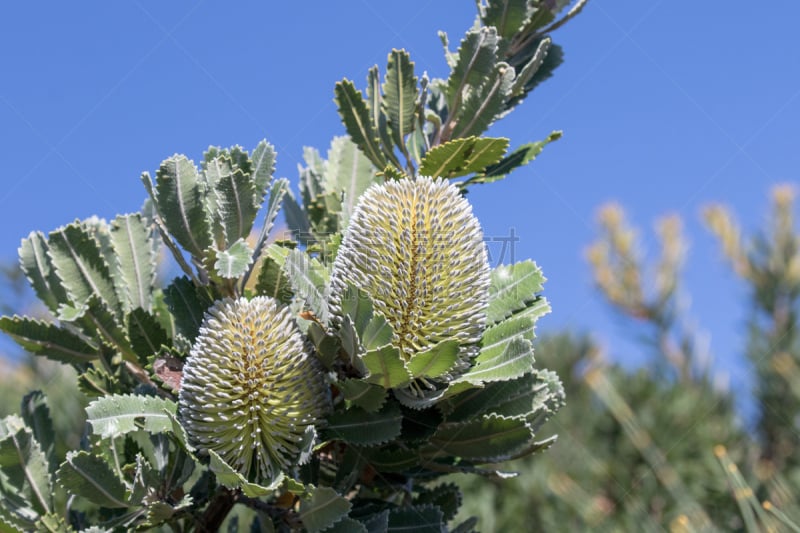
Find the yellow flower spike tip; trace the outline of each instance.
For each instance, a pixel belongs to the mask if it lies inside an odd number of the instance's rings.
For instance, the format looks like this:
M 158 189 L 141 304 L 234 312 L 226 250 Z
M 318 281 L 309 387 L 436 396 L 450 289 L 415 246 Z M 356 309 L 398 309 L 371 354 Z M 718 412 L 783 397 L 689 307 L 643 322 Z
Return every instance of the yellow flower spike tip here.
M 260 296 L 249 300 L 245 298 L 221 300 L 208 310 L 184 368 L 179 398 L 179 415 L 192 443 L 201 450 L 213 450 L 250 481 L 261 482 L 274 479 L 280 473 L 297 464 L 307 445 L 306 432 L 324 417 L 330 401 L 323 370 L 317 359 L 309 353 L 303 338 L 289 310 L 268 297 Z
M 490 278 L 490 270 L 480 225 L 469 204 L 452 184 L 441 178 L 420 177 L 388 182 L 370 187 L 360 198 L 333 266 L 330 304 L 334 317 L 341 314 L 341 298 L 349 282 L 371 296 L 375 308 L 387 319 L 394 332 L 393 342 L 406 360 L 444 340 L 453 339 L 461 345 L 458 363 L 444 378 L 450 378 L 463 372 L 469 365 L 485 328 Z

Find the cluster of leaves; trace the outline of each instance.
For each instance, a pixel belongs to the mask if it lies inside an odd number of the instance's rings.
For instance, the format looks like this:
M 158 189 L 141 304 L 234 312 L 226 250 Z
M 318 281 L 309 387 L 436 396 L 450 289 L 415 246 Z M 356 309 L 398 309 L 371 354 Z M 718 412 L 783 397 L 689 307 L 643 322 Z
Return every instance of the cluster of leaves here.
M 660 243 L 658 256 L 653 263 L 644 260 L 636 237 L 639 232 L 626 221 L 622 208 L 613 204 L 600 210 L 600 234 L 588 251 L 599 291 L 655 356 L 647 370 L 632 370 L 602 360 L 601 351 L 590 338 L 565 334 L 544 339 L 537 347 L 537 357 L 562 377 L 569 402 L 554 422 L 561 441 L 548 454 L 548 461 L 525 461 L 519 478 L 491 486 L 466 479 L 464 513 L 478 515 L 488 529 L 596 530 L 691 531 L 697 530 L 796 531 L 800 522 L 800 507 L 796 494 L 800 472 L 796 466 L 800 372 L 797 310 L 800 281 L 800 240 L 793 217 L 792 188 L 776 187 L 767 230 L 748 239 L 743 237 L 732 214 L 721 205 L 706 208 L 705 218 L 731 265 L 751 291 L 743 312 L 752 314 L 746 350 L 755 370 L 754 395 L 757 419 L 744 425 L 735 407 L 743 391 L 725 388 L 707 366 L 710 360 L 681 306 L 681 268 L 687 248 L 677 216 L 662 218 L 656 226 Z
M 487 326 L 471 365 L 436 402 L 421 405 L 399 400 L 395 391 L 415 379 L 438 379 L 449 370 L 456 350 L 446 341 L 405 361 L 388 347 L 392 329 L 367 296 L 354 291 L 342 300 L 343 322 L 334 326 L 329 317 L 329 267 L 360 194 L 373 183 L 423 174 L 462 179 L 461 187 L 498 180 L 535 157 L 559 132 L 506 154 L 509 140 L 479 137 L 491 123 L 513 108 L 560 63 L 560 52 L 546 34 L 577 14 L 585 0 L 556 21 L 569 2 L 511 0 L 480 4 L 477 25 L 466 34 L 457 53 L 446 52 L 452 71 L 447 80 L 416 79 L 408 53 L 392 50 L 382 85 L 376 67 L 369 72 L 368 101 L 346 79 L 336 86 L 336 100 L 349 137 L 335 138 L 325 161 L 316 151 L 306 150 L 298 202 L 283 179 L 273 179 L 275 152 L 265 140 L 250 153 L 238 147 L 208 149 L 199 167 L 178 154 L 163 162 L 154 176 L 141 176 L 149 197 L 140 213 L 117 216 L 111 223 L 95 218 L 74 222 L 49 233 L 33 232 L 19 249 L 21 268 L 54 320 L 15 316 L 0 317 L 0 329 L 31 353 L 73 366 L 80 391 L 92 400 L 86 410 L 88 426 L 78 449 L 57 457 L 46 399 L 38 392 L 24 398 L 21 416 L 9 415 L 0 422 L 0 523 L 22 530 L 69 531 L 89 528 L 159 528 L 214 530 L 225 523 L 273 530 L 345 531 L 444 530 L 457 514 L 461 498 L 457 486 L 433 482 L 453 471 L 497 478 L 509 477 L 493 464 L 528 455 L 549 445 L 554 440 L 537 438 L 539 427 L 563 404 L 563 390 L 555 373 L 533 368 L 532 340 L 536 320 L 550 308 L 539 294 L 544 277 L 532 261 L 499 267 L 492 273 Z M 266 487 L 248 479 L 214 454 L 195 447 L 182 426 L 176 404 L 183 364 L 197 337 L 206 309 L 224 297 L 270 296 L 288 307 L 327 372 L 335 408 L 319 430 L 312 456 Z M 170 252 L 182 274 L 162 287 L 157 278 L 157 259 L 163 247 Z M 270 243 L 268 237 L 283 204 L 295 239 Z M 467 520 L 453 530 L 472 531 L 475 520 Z M 252 231 L 259 212 L 264 214 L 261 229 Z

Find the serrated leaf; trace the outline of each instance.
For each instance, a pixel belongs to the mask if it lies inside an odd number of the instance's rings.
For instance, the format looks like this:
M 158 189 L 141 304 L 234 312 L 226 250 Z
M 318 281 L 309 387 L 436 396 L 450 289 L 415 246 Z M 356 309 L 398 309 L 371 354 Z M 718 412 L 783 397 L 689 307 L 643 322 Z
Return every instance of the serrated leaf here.
M 487 320 L 489 324 L 496 323 L 516 312 L 526 308 L 528 304 L 535 300 L 538 292 L 542 291 L 545 279 L 539 267 L 532 260 L 527 260 L 511 265 L 500 265 L 491 272 L 490 293 L 489 305 L 487 311 Z
M 48 533 L 70 533 L 74 531 L 67 523 L 63 517 L 57 514 L 52 513 L 42 516 L 35 525 L 37 532 Z
M 423 453 L 433 456 L 453 456 L 472 461 L 498 462 L 518 451 L 529 443 L 533 438 L 532 430 L 524 419 L 514 418 L 506 418 L 495 415 L 489 415 L 463 422 L 443 423 L 439 427 L 430 440 Z
M 412 530 L 415 533 L 441 533 L 444 529 L 445 524 L 442 511 L 435 506 L 426 505 L 422 506 L 412 506 L 392 509 L 389 513 L 388 527 L 387 533 L 407 533 Z
M 526 88 L 540 68 L 547 56 L 552 42 L 549 37 L 545 37 L 538 44 L 533 56 L 527 61 L 522 69 L 518 72 L 513 84 L 511 93 L 515 98 L 514 106 L 523 98 L 526 93 Z
M 243 275 L 247 270 L 251 263 L 253 255 L 253 251 L 244 239 L 240 238 L 226 250 L 217 253 L 217 259 L 214 265 L 216 272 L 220 277 L 228 279 L 236 279 Z
M 502 115 L 507 101 L 511 94 L 514 77 L 514 68 L 503 62 L 499 62 L 495 67 L 493 72 L 483 83 L 468 94 L 459 110 L 456 121 L 449 138 L 467 137 L 481 134 L 498 118 Z
M 353 405 L 360 407 L 368 412 L 374 412 L 380 409 L 384 405 L 387 395 L 387 390 L 381 386 L 355 378 L 349 378 L 337 383 L 338 388 L 343 392 L 344 398 Z
M 101 507 L 112 508 L 125 508 L 129 506 L 125 499 L 126 487 L 104 459 L 84 451 L 72 451 L 67 453 L 66 461 L 61 465 L 56 475 L 59 484 L 66 489 L 68 493 L 82 497 Z
M 76 335 L 51 323 L 46 322 L 31 318 L 15 316 L 13 317 L 0 317 L 0 329 L 11 337 L 24 349 L 36 355 L 41 355 L 56 361 L 73 364 L 90 362 L 99 356 L 99 350 Z
M 256 483 L 248 482 L 242 474 L 235 470 L 229 465 L 213 450 L 207 450 L 210 457 L 209 469 L 215 474 L 218 481 L 225 486 L 232 489 L 241 489 L 244 494 L 252 498 L 257 498 L 271 494 L 283 483 L 284 475 L 282 472 L 278 472 L 275 477 L 267 487 Z
M 450 178 L 483 171 L 486 167 L 497 163 L 501 160 L 507 149 L 509 141 L 505 138 L 480 138 L 472 136 L 465 138 L 453 140 L 435 147 L 428 151 L 421 164 L 419 171 L 421 175 L 436 177 L 446 177 Z
M 41 391 L 32 391 L 23 397 L 21 404 L 20 413 L 26 426 L 30 428 L 34 438 L 39 444 L 41 450 L 47 458 L 50 472 L 54 472 L 57 466 L 55 455 L 55 434 L 49 408 L 46 401 L 45 396 Z
M 325 529 L 325 533 L 369 533 L 367 528 L 360 522 L 354 519 L 348 517 L 344 517 L 332 526 Z
M 454 340 L 447 340 L 439 343 L 428 350 L 414 354 L 407 364 L 407 369 L 415 379 L 424 377 L 431 378 L 436 378 L 452 369 L 454 365 L 459 358 L 459 343 Z
M 456 112 L 467 88 L 472 90 L 482 84 L 491 73 L 497 60 L 497 50 L 498 40 L 497 31 L 494 27 L 471 28 L 461 42 L 457 54 L 457 59 L 448 80 L 446 92 L 448 100 L 448 107 L 451 111 Z M 458 116 L 464 116 L 460 112 Z
M 341 496 L 333 489 L 329 487 L 316 487 L 309 499 L 301 500 L 299 514 L 305 528 L 311 533 L 322 531 L 344 518 L 348 513 L 352 505 L 348 500 Z
M 131 346 L 127 334 L 126 328 L 120 323 L 104 301 L 96 296 L 92 296 L 88 301 L 78 309 L 62 308 L 59 318 L 63 321 L 69 321 L 80 327 L 88 337 L 99 340 L 108 346 L 125 360 L 137 363 L 138 359 Z
M 213 303 L 206 292 L 199 288 L 190 280 L 186 277 L 181 277 L 173 280 L 173 282 L 164 289 L 165 300 L 174 319 L 177 330 L 192 342 L 197 335 L 205 312 Z
M 527 18 L 528 0 L 494 0 L 489 2 L 482 17 L 483 25 L 495 27 L 499 35 L 504 38 L 510 39 L 521 29 Z
M 404 137 L 412 131 L 414 127 L 415 104 L 417 93 L 417 79 L 414 75 L 414 65 L 408 53 L 404 50 L 393 49 L 389 55 L 386 74 L 383 86 L 383 100 L 384 112 L 388 119 L 388 125 L 395 145 L 405 151 Z
M 255 185 L 256 195 L 256 201 L 260 204 L 270 185 L 275 168 L 276 153 L 273 145 L 262 139 L 253 151 L 251 158 L 252 162 L 252 171 L 251 175 Z
M 149 356 L 159 352 L 162 346 L 170 346 L 171 344 L 168 334 L 163 328 L 155 316 L 142 308 L 137 308 L 126 316 L 128 337 L 132 348 L 139 357 L 140 362 L 146 361 Z
M 480 353 L 476 359 L 476 364 L 467 372 L 451 383 L 455 384 L 466 382 L 476 385 L 493 381 L 504 381 L 517 378 L 527 373 L 531 372 L 533 363 L 533 351 L 530 341 L 520 337 L 514 337 L 506 344 L 501 353 L 495 351 L 485 354 Z
M 403 416 L 396 404 L 388 403 L 380 411 L 371 413 L 356 407 L 334 413 L 328 417 L 326 426 L 322 434 L 324 440 L 339 440 L 351 444 L 361 446 L 374 446 L 391 441 L 400 434 Z
M 302 300 L 323 324 L 328 324 L 328 311 L 326 297 L 327 273 L 322 265 L 316 260 L 309 257 L 306 253 L 299 250 L 293 249 L 288 254 L 284 266 L 285 271 L 292 285 L 295 295 Z
M 58 306 L 68 302 L 68 297 L 66 291 L 57 275 L 51 260 L 48 254 L 49 248 L 47 241 L 41 232 L 32 232 L 27 238 L 23 239 L 18 252 L 20 266 L 39 299 L 52 311 L 56 311 Z
M 157 267 L 155 251 L 151 232 L 143 220 L 140 214 L 118 215 L 111 224 L 110 237 L 116 260 L 112 265 L 112 275 L 121 300 L 125 309 L 130 310 L 141 308 L 148 311 L 152 308 L 152 297 Z
M 372 350 L 387 345 L 392 339 L 393 331 L 391 326 L 382 314 L 374 310 L 373 302 L 367 293 L 348 283 L 347 288 L 343 291 L 341 303 L 342 314 L 350 317 L 361 344 L 365 350 Z
M 262 228 L 255 246 L 253 256 L 253 266 L 261 257 L 264 252 L 268 237 L 274 225 L 275 220 L 281 208 L 284 197 L 289 190 L 289 182 L 285 177 L 274 181 L 270 190 L 269 198 Z M 252 270 L 252 266 L 245 279 L 245 284 Z
M 119 379 L 111 375 L 103 369 L 92 367 L 78 376 L 78 388 L 82 393 L 88 397 L 99 397 L 118 392 L 120 385 Z
M 286 222 L 294 237 L 302 244 L 307 245 L 312 239 L 310 222 L 307 215 L 298 203 L 294 195 L 291 191 L 287 191 L 287 194 L 284 200 L 284 207 Z
M 411 381 L 411 377 L 406 367 L 403 359 L 398 348 L 388 345 L 381 348 L 367 351 L 361 358 L 361 360 L 369 372 L 365 380 L 371 383 L 379 384 L 386 389 L 401 387 L 406 385 Z
M 20 419 L 18 424 L 8 424 L 8 432 L 0 441 L 0 469 L 15 492 L 31 505 L 38 514 L 46 514 L 51 511 L 53 490 L 50 476 L 48 459 L 35 438 L 31 429 L 25 426 Z
M 386 167 L 386 160 L 380 148 L 378 138 L 378 132 L 372 124 L 366 102 L 361 92 L 356 89 L 352 81 L 345 79 L 335 84 L 335 100 L 339 114 L 347 132 L 353 141 L 359 148 L 378 168 Z
M 459 487 L 453 483 L 446 483 L 430 489 L 423 489 L 420 493 L 414 500 L 414 505 L 431 505 L 435 506 L 441 510 L 443 514 L 443 521 L 448 522 L 455 518 L 462 501 L 462 496 Z
M 205 204 L 205 192 L 194 163 L 181 155 L 175 155 L 162 163 L 156 174 L 155 192 L 157 209 L 167 229 L 180 245 L 196 258 L 203 258 L 204 250 L 211 245 L 211 234 Z
M 530 413 L 533 409 L 533 400 L 542 386 L 532 372 L 517 379 L 499 382 L 487 383 L 485 387 L 472 389 L 448 399 L 442 407 L 447 414 L 447 421 L 466 421 L 488 412 L 492 412 L 505 416 L 512 416 Z
M 485 169 L 482 175 L 471 178 L 463 184 L 468 185 L 476 183 L 490 183 L 502 179 L 515 169 L 525 165 L 534 160 L 542 151 L 545 146 L 550 143 L 561 138 L 562 132 L 558 131 L 554 131 L 544 140 L 526 144 L 519 147 L 496 164 L 490 166 Z
M 493 359 L 502 354 L 511 340 L 515 338 L 519 338 L 526 339 L 530 341 L 534 339 L 535 319 L 531 317 L 515 315 L 486 329 L 481 340 L 481 345 L 479 361 L 488 361 Z
M 175 403 L 167 399 L 151 396 L 127 395 L 114 395 L 98 399 L 90 403 L 86 408 L 87 420 L 91 425 L 94 433 L 103 438 L 114 438 L 133 431 L 143 430 L 152 433 L 170 432 L 172 428 L 172 423 L 168 413 L 175 413 L 177 408 Z
M 342 196 L 341 214 L 345 223 L 350 217 L 360 195 L 373 183 L 380 183 L 383 179 L 377 179 L 375 168 L 367 158 L 348 137 L 341 136 L 333 138 L 328 154 L 328 158 L 325 164 L 325 188 L 327 192 L 334 191 Z
M 256 293 L 260 295 L 267 295 L 285 304 L 290 304 L 294 293 L 293 293 L 290 280 L 284 269 L 284 264 L 289 252 L 287 248 L 275 245 L 271 245 L 266 250 L 265 256 L 262 262 L 255 288 Z
M 51 232 L 48 239 L 49 253 L 57 274 L 68 293 L 72 302 L 79 305 L 86 303 L 93 295 L 105 301 L 115 313 L 119 313 L 120 305 L 111 275 L 109 266 L 104 259 L 99 243 L 88 230 L 78 223 L 72 223 L 58 230 Z
M 241 169 L 236 169 L 219 165 L 221 174 L 214 188 L 214 192 L 218 209 L 216 215 L 217 223 L 221 225 L 225 238 L 224 245 L 229 248 L 235 243 L 249 235 L 261 202 L 261 197 L 257 197 L 257 193 L 255 183 L 249 174 L 245 174 Z M 213 164 L 218 161 L 218 158 L 208 164 Z

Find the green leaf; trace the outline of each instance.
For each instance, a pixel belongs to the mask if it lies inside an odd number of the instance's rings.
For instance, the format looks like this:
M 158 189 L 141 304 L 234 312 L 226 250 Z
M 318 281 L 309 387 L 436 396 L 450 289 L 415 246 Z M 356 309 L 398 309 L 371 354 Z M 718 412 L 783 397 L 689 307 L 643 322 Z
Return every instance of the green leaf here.
M 305 252 L 294 249 L 289 251 L 284 267 L 286 273 L 292 285 L 295 295 L 302 300 L 323 324 L 328 324 L 328 313 L 326 297 L 327 273 L 324 267 L 316 260 L 308 256 Z
M 126 487 L 104 459 L 85 451 L 70 451 L 61 465 L 57 473 L 57 482 L 67 490 L 69 494 L 80 496 L 99 506 L 109 508 L 126 508 L 130 506 L 126 501 Z
M 284 200 L 284 206 L 286 222 L 294 237 L 296 239 L 306 246 L 311 240 L 311 226 L 307 215 L 297 202 L 294 195 L 291 191 L 287 191 L 287 194 Z
M 158 212 L 168 230 L 181 246 L 196 258 L 203 258 L 204 250 L 211 245 L 211 234 L 205 204 L 205 191 L 193 162 L 181 155 L 175 155 L 162 163 L 156 175 L 155 198 Z
M 534 76 L 539 70 L 548 54 L 552 42 L 549 37 L 545 37 L 538 44 L 533 56 L 529 59 L 518 73 L 514 81 L 511 94 L 516 98 L 515 105 L 525 96 L 527 88 Z
M 252 171 L 251 175 L 255 185 L 256 202 L 260 204 L 269 188 L 275 168 L 276 153 L 274 147 L 265 140 L 261 140 L 253 151 L 252 156 Z
M 414 379 L 423 377 L 432 378 L 436 378 L 449 371 L 454 365 L 459 357 L 459 343 L 454 340 L 447 340 L 439 343 L 428 350 L 414 354 L 407 364 L 408 370 Z
M 471 178 L 463 184 L 466 185 L 477 183 L 489 183 L 502 179 L 515 169 L 525 165 L 534 160 L 542 151 L 546 145 L 561 138 L 563 132 L 557 131 L 553 131 L 547 138 L 541 141 L 526 144 L 519 147 L 496 164 L 490 166 L 485 169 L 483 175 Z
M 241 239 L 246 238 L 251 230 L 261 202 L 261 197 L 257 197 L 257 193 L 255 183 L 249 174 L 245 174 L 241 169 L 235 169 L 220 156 L 208 164 L 214 166 L 220 174 L 219 178 L 214 187 L 214 192 L 218 209 L 216 215 L 217 223 L 221 225 L 225 236 L 224 247 L 230 247 Z
M 349 219 L 361 194 L 373 183 L 381 183 L 382 179 L 376 179 L 376 169 L 357 147 L 348 137 L 341 136 L 333 138 L 328 155 L 325 171 L 326 182 L 325 187 L 328 192 L 333 191 L 342 195 L 343 201 L 341 208 L 342 217 L 345 222 Z
M 322 433 L 323 440 L 339 440 L 351 444 L 361 446 L 373 446 L 387 443 L 400 435 L 403 416 L 396 404 L 388 403 L 380 411 L 372 413 L 356 407 L 334 413 L 328 417 L 326 426 Z
M 421 175 L 436 177 L 446 177 L 450 178 L 465 175 L 470 173 L 483 171 L 483 169 L 500 161 L 507 149 L 509 141 L 505 138 L 479 138 L 474 136 L 461 139 L 457 139 L 434 147 L 425 155 L 419 170 Z
M 142 430 L 152 433 L 172 432 L 172 423 L 168 413 L 175 413 L 177 408 L 175 403 L 167 399 L 151 396 L 129 395 L 112 395 L 93 401 L 86 408 L 87 420 L 91 425 L 94 433 L 104 438 L 114 438 L 135 431 Z
M 434 456 L 452 456 L 471 461 L 488 462 L 499 462 L 512 455 L 528 444 L 533 438 L 532 430 L 524 419 L 514 418 L 507 418 L 495 415 L 489 415 L 463 422 L 449 422 L 441 424 L 430 440 L 428 445 L 422 452 Z
M 313 491 L 312 495 L 307 499 L 301 500 L 299 514 L 305 528 L 311 533 L 313 533 L 325 530 L 344 518 L 350 510 L 352 504 L 348 500 L 341 496 L 333 489 L 329 487 L 316 487 Z
M 342 392 L 345 399 L 353 405 L 360 407 L 368 412 L 374 412 L 380 409 L 384 405 L 387 395 L 387 391 L 379 385 L 367 382 L 363 380 L 355 378 L 349 378 L 336 384 Z
M 115 352 L 122 356 L 124 360 L 136 362 L 138 359 L 131 346 L 128 338 L 126 329 L 118 321 L 105 302 L 96 296 L 92 296 L 86 303 L 78 308 L 62 308 L 59 317 L 63 321 L 72 322 L 81 328 L 88 337 L 99 340 L 108 346 Z
M 369 373 L 365 380 L 371 383 L 378 384 L 387 389 L 405 386 L 411 381 L 411 377 L 401 356 L 399 349 L 390 345 L 380 348 L 368 351 L 362 356 L 361 360 L 366 367 Z
M 246 496 L 253 498 L 257 498 L 271 494 L 283 483 L 284 474 L 279 471 L 269 485 L 265 486 L 256 483 L 248 482 L 242 474 L 235 470 L 229 465 L 213 450 L 207 450 L 210 457 L 209 469 L 215 474 L 218 481 L 225 486 L 232 489 L 241 489 Z
M 505 105 L 511 93 L 514 77 L 514 68 L 501 61 L 495 66 L 494 70 L 484 82 L 467 95 L 458 113 L 458 118 L 452 131 L 450 138 L 466 137 L 481 134 L 493 123 L 495 119 L 500 117 L 505 109 Z
M 289 190 L 289 182 L 285 177 L 274 181 L 271 188 L 268 202 L 267 211 L 265 215 L 263 225 L 254 249 L 253 260 L 253 264 L 260 259 L 263 253 L 270 233 L 274 225 L 275 220 L 279 212 L 285 195 Z
M 57 466 L 55 455 L 55 434 L 49 408 L 46 401 L 45 396 L 41 391 L 33 391 L 24 396 L 21 405 L 21 409 L 20 413 L 26 426 L 31 429 L 34 439 L 38 442 L 41 449 L 48 461 L 49 471 L 54 472 Z
M 5 316 L 0 318 L 0 329 L 11 337 L 24 349 L 36 355 L 41 355 L 56 361 L 73 364 L 90 362 L 99 356 L 99 350 L 76 335 L 51 323 L 29 318 L 16 316 L 12 317 Z
M 499 35 L 506 39 L 510 39 L 521 30 L 527 18 L 528 0 L 492 0 L 488 4 L 482 17 L 483 26 L 492 26 L 496 28 Z
M 469 30 L 460 44 L 455 65 L 448 79 L 447 90 L 448 108 L 460 117 L 465 114 L 458 112 L 459 104 L 463 98 L 465 89 L 470 88 L 473 92 L 476 87 L 481 85 L 492 72 L 497 61 L 497 49 L 498 41 L 497 30 L 492 27 L 484 27 L 479 29 L 475 28 Z
M 109 266 L 104 259 L 99 243 L 84 226 L 76 222 L 50 233 L 48 242 L 50 257 L 57 273 L 73 302 L 78 305 L 86 303 L 94 294 L 102 299 L 117 314 L 121 308 L 111 275 Z
M 284 269 L 284 265 L 289 252 L 288 248 L 273 244 L 267 247 L 261 266 L 255 288 L 257 294 L 269 296 L 285 304 L 290 304 L 294 293 L 293 293 L 290 280 Z
M 489 324 L 497 323 L 514 313 L 526 308 L 529 304 L 535 301 L 538 292 L 542 291 L 545 279 L 539 267 L 531 259 L 511 265 L 500 265 L 491 272 L 490 296 L 489 305 L 487 311 L 487 319 Z
M 386 345 L 391 341 L 393 334 L 392 328 L 383 315 L 375 310 L 371 299 L 367 293 L 348 283 L 347 288 L 343 291 L 341 304 L 342 308 L 342 314 L 350 317 L 361 344 L 365 350 L 372 350 Z
M 369 533 L 367 528 L 360 522 L 346 516 L 337 522 L 332 526 L 325 529 L 325 533 Z
M 481 340 L 481 348 L 478 361 L 489 361 L 502 354 L 511 340 L 517 338 L 533 340 L 534 336 L 535 323 L 535 319 L 528 316 L 523 316 L 515 315 L 507 319 L 486 329 Z
M 477 385 L 491 381 L 504 381 L 519 377 L 532 370 L 533 360 L 533 351 L 530 341 L 520 337 L 513 337 L 504 347 L 502 352 L 493 351 L 489 353 L 480 353 L 476 359 L 476 364 L 467 372 L 450 383 L 455 384 L 465 382 Z
M 253 251 L 245 240 L 241 237 L 226 250 L 217 253 L 217 259 L 214 265 L 216 272 L 220 277 L 230 279 L 237 279 L 245 273 L 252 261 Z
M 48 459 L 35 438 L 31 429 L 25 426 L 23 421 L 15 417 L 4 421 L 7 431 L 3 431 L 4 435 L 0 442 L 0 469 L 15 492 L 31 505 L 34 510 L 40 515 L 49 513 L 53 507 L 52 496 L 53 492 L 49 470 Z
M 20 266 L 30 283 L 37 297 L 52 311 L 56 311 L 59 306 L 69 301 L 66 291 L 57 275 L 49 255 L 49 247 L 47 241 L 41 232 L 32 232 L 27 238 L 23 240 L 18 251 Z
M 462 496 L 459 487 L 453 483 L 446 483 L 430 489 L 423 488 L 418 496 L 414 500 L 415 506 L 428 505 L 432 505 L 437 507 L 443 512 L 443 521 L 448 522 L 455 518 L 462 501 Z
M 388 123 L 394 143 L 405 152 L 404 136 L 410 133 L 414 128 L 414 117 L 417 92 L 417 79 L 414 75 L 414 65 L 408 53 L 404 50 L 393 49 L 389 55 L 386 75 L 383 86 L 383 100 L 384 112 L 388 118 Z M 381 168 L 385 165 L 376 165 Z
M 388 529 L 387 533 L 407 533 L 411 531 L 415 533 L 441 533 L 444 529 L 445 524 L 442 511 L 435 506 L 427 505 L 422 506 L 412 506 L 392 509 L 389 513 Z
M 110 374 L 102 368 L 98 368 L 92 367 L 78 376 L 78 388 L 82 393 L 88 397 L 96 397 L 105 396 L 119 391 L 120 387 L 120 383 L 118 378 Z
M 148 311 L 152 309 L 152 297 L 156 275 L 157 266 L 155 250 L 151 232 L 139 213 L 129 215 L 118 215 L 111 224 L 110 237 L 116 260 L 112 265 L 112 275 L 121 301 L 126 310 L 141 308 Z
M 213 303 L 206 292 L 199 288 L 186 277 L 181 277 L 173 280 L 171 284 L 164 289 L 165 301 L 174 317 L 177 330 L 192 342 L 197 335 L 205 312 Z
M 163 328 L 155 316 L 141 308 L 137 308 L 126 316 L 128 337 L 132 348 L 139 357 L 140 362 L 144 362 L 152 355 L 159 352 L 162 346 L 170 346 L 171 344 L 168 334 Z
M 335 84 L 335 101 L 347 133 L 358 147 L 378 168 L 386 167 L 386 160 L 380 148 L 378 138 L 378 132 L 371 122 L 369 111 L 363 96 L 355 87 L 352 81 L 345 79 Z

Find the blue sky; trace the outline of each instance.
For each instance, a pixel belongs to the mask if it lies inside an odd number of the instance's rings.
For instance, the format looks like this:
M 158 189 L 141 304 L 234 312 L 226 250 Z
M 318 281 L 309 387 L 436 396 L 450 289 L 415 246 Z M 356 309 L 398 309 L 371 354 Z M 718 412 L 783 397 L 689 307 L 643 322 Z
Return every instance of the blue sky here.
M 493 128 L 489 134 L 510 137 L 513 146 L 545 137 L 553 129 L 563 129 L 565 138 L 547 148 L 541 158 L 503 182 L 475 190 L 469 197 L 488 237 L 517 233 L 516 260 L 532 257 L 545 269 L 554 313 L 540 323 L 544 331 L 566 326 L 591 330 L 612 354 L 631 364 L 646 362 L 645 350 L 632 342 L 594 291 L 583 253 L 594 234 L 593 214 L 602 202 L 618 200 L 641 227 L 644 248 L 655 251 L 651 224 L 659 214 L 678 213 L 684 218 L 691 245 L 686 280 L 690 317 L 707 336 L 719 369 L 730 373 L 736 386 L 745 382 L 746 368 L 740 362 L 745 319 L 744 288 L 732 277 L 699 219 L 700 208 L 712 200 L 730 204 L 748 229 L 761 224 L 772 184 L 798 181 L 800 161 L 800 47 L 795 36 L 800 4 L 793 0 L 776 0 L 755 10 L 754 3 L 645 0 L 634 2 L 592 0 L 582 14 L 553 36 L 565 49 L 566 63 L 520 107 Z M 331 137 L 343 133 L 332 99 L 334 82 L 346 76 L 363 88 L 367 69 L 377 63 L 383 71 L 391 47 L 409 49 L 418 71 L 442 78 L 448 74 L 436 30 L 446 30 L 454 47 L 474 18 L 474 3 L 449 1 L 365 2 L 91 2 L 71 3 L 14 2 L 4 6 L 6 25 L 0 37 L 0 138 L 6 148 L 0 197 L 0 258 L 14 260 L 19 240 L 34 229 L 49 231 L 64 223 L 95 214 L 108 218 L 138 209 L 145 195 L 138 176 L 177 151 L 197 160 L 209 145 L 253 147 L 264 137 L 278 148 L 278 174 L 295 182 L 303 145 L 326 149 Z

